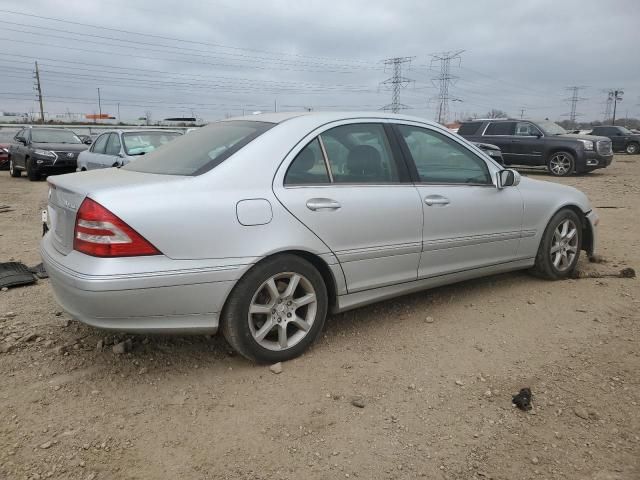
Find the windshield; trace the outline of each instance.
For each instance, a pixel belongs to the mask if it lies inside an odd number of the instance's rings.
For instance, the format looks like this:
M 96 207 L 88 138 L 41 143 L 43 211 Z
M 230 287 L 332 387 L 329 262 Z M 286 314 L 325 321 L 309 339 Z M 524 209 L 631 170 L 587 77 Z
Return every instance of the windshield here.
M 31 130 L 32 139 L 31 137 L 32 143 L 57 143 L 80 144 L 83 142 L 72 132 L 68 130 L 58 129 L 34 129 Z
M 548 135 L 563 135 L 568 133 L 567 131 L 557 124 L 550 121 L 546 120 L 544 121 L 540 121 L 536 122 L 539 127 Z
M 162 148 L 144 155 L 135 161 L 126 165 L 123 169 L 147 173 L 193 176 L 202 174 L 212 169 L 253 140 L 274 126 L 275 124 L 263 122 L 238 120 L 217 122 L 201 128 L 169 143 Z
M 153 132 L 138 132 L 124 133 L 123 136 L 124 147 L 127 155 L 143 155 L 151 152 L 181 135 L 180 133 L 168 131 L 167 132 L 159 131 Z

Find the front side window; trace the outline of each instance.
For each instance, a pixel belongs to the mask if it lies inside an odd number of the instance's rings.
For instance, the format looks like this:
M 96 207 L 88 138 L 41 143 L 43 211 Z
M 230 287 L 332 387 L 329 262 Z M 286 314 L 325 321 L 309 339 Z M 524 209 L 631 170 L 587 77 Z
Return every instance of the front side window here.
M 303 148 L 291 164 L 286 174 L 284 182 L 285 185 L 305 185 L 328 184 L 330 180 L 318 138 L 316 138 Z
M 516 125 L 516 129 L 515 136 L 538 136 L 542 134 L 539 129 L 530 123 L 526 122 L 518 122 Z
M 374 184 L 395 183 L 401 181 L 383 125 L 372 123 L 368 124 L 364 123 L 339 126 L 322 133 L 320 137 L 325 146 L 327 157 L 334 183 Z
M 120 154 L 121 144 L 119 134 L 115 133 L 111 133 L 109 137 L 106 147 L 105 152 L 106 155 L 116 156 Z
M 79 137 L 69 130 L 57 129 L 40 129 L 34 128 L 32 131 L 32 143 L 53 143 L 76 144 L 80 144 L 82 143 Z
M 500 136 L 509 135 L 513 135 L 515 130 L 515 122 L 491 122 L 485 130 L 484 135 L 488 136 L 495 135 Z
M 398 129 L 408 148 L 416 167 L 420 182 L 428 183 L 447 184 L 491 184 L 491 177 L 485 161 L 451 139 L 439 133 L 419 127 L 404 125 L 398 125 Z
M 91 148 L 92 153 L 104 154 L 108 138 L 111 135 L 107 134 L 101 134 L 96 140 L 93 144 Z
M 214 168 L 252 141 L 276 125 L 268 122 L 238 120 L 236 121 L 222 121 L 213 123 L 169 142 L 161 148 L 146 153 L 134 162 L 128 163 L 123 169 L 147 173 L 174 175 L 197 176 Z M 128 150 L 126 154 L 131 155 L 131 147 L 125 135 L 125 144 Z

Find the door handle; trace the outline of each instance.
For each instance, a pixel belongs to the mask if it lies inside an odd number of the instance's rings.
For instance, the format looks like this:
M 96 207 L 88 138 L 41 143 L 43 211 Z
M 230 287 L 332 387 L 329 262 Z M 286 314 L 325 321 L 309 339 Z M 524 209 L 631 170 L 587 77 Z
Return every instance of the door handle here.
M 424 202 L 426 204 L 429 206 L 444 206 L 448 205 L 451 201 L 447 198 L 439 195 L 433 195 L 425 197 Z
M 341 206 L 340 203 L 334 200 L 326 198 L 313 198 L 308 200 L 307 200 L 306 204 L 307 208 L 313 211 L 324 210 L 336 210 L 342 207 Z

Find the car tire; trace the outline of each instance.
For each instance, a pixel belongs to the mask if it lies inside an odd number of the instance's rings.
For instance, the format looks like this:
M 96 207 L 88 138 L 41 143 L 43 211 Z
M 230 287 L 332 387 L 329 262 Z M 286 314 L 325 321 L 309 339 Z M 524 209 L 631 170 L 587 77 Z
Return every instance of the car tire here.
M 634 154 L 638 154 L 640 151 L 640 144 L 635 142 L 631 142 L 625 146 L 625 153 L 633 155 Z
M 578 262 L 582 245 L 582 222 L 580 218 L 572 209 L 562 209 L 554 215 L 547 225 L 538 250 L 533 271 L 539 277 L 551 280 L 563 279 L 572 276 Z
M 559 151 L 551 154 L 547 162 L 547 167 L 550 174 L 559 177 L 563 177 L 571 175 L 575 169 L 575 161 L 574 157 L 571 153 L 564 151 Z
M 17 178 L 21 176 L 21 171 L 14 168 L 14 164 L 12 159 L 10 157 L 9 162 L 9 172 L 11 177 Z
M 27 159 L 26 160 L 26 164 L 27 176 L 30 181 L 36 181 L 40 180 L 40 175 L 37 171 L 33 169 L 31 159 L 29 158 Z
M 315 340 L 322 330 L 328 309 L 328 298 L 326 286 L 322 276 L 312 264 L 296 255 L 283 254 L 266 259 L 250 269 L 234 287 L 226 302 L 221 319 L 221 329 L 225 338 L 232 348 L 245 357 L 259 363 L 275 363 L 292 359 L 303 353 Z

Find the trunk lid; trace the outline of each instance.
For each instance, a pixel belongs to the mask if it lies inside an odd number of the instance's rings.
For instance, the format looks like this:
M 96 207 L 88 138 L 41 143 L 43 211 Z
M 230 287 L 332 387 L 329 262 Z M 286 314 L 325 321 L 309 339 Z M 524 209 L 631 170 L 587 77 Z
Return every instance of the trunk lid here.
M 77 212 L 85 197 L 105 191 L 123 190 L 123 194 L 130 194 L 131 187 L 160 183 L 168 183 L 184 179 L 184 177 L 142 173 L 113 168 L 105 170 L 99 170 L 49 177 L 47 181 L 50 185 L 48 203 L 49 226 L 55 248 L 65 256 L 73 250 L 74 231 Z

